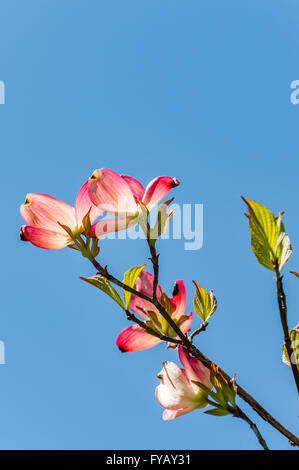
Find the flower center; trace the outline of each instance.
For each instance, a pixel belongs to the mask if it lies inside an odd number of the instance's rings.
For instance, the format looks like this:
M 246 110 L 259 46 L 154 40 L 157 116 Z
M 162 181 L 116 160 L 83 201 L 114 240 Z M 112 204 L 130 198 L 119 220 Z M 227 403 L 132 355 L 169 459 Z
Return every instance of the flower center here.
M 32 202 L 32 198 L 28 195 L 27 194 L 25 201 L 23 205 L 26 206 L 30 205 Z

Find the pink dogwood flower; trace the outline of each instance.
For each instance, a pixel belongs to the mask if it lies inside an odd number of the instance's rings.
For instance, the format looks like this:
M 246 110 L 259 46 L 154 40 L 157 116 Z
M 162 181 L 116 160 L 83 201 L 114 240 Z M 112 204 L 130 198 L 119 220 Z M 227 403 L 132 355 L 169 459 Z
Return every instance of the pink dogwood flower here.
M 117 219 L 105 219 L 98 222 L 92 227 L 92 235 L 99 238 L 105 233 L 120 231 L 138 223 L 138 217 L 142 214 L 141 205 L 149 212 L 168 194 L 171 189 L 179 185 L 178 179 L 165 176 L 157 177 L 150 182 L 145 189 L 139 181 L 127 175 L 120 175 L 109 169 L 102 168 L 95 171 L 88 181 L 88 190 L 92 203 L 108 214 L 118 217 Z
M 149 326 L 161 335 L 165 335 L 172 338 L 177 338 L 177 334 L 169 325 L 154 305 L 150 302 L 142 299 L 132 294 L 130 301 L 129 310 L 142 317 Z M 117 337 L 116 344 L 122 352 L 131 352 L 143 350 L 152 347 L 161 342 L 159 338 L 152 335 L 138 325 L 135 324 L 124 329 Z M 186 301 L 186 291 L 184 283 L 181 279 L 175 282 L 172 299 L 169 299 L 172 309 L 171 316 L 184 333 L 187 333 L 190 329 L 193 316 L 191 311 L 188 315 L 185 315 Z M 138 277 L 134 287 L 137 291 L 152 298 L 153 290 L 153 275 L 148 272 L 143 270 Z M 157 289 L 157 299 L 160 300 L 162 293 L 160 286 L 158 284 Z
M 59 249 L 65 247 L 73 242 L 72 238 L 68 232 L 62 226 L 67 227 L 74 237 L 84 232 L 83 221 L 84 217 L 89 213 L 91 223 L 101 215 L 102 211 L 98 208 L 94 206 L 89 197 L 87 189 L 87 183 L 86 181 L 79 191 L 75 201 L 75 208 L 61 200 L 56 199 L 46 194 L 28 194 L 25 201 L 20 208 L 20 212 L 26 223 L 29 224 L 21 227 L 20 235 L 22 240 L 31 242 L 35 246 L 46 249 Z
M 179 344 L 178 349 L 179 358 L 184 368 L 182 370 L 177 364 L 168 361 L 163 363 L 161 372 L 157 376 L 161 381 L 160 385 L 156 387 L 156 397 L 161 406 L 165 408 L 163 415 L 163 420 L 171 420 L 177 417 L 188 413 L 197 408 L 203 408 L 207 406 L 207 393 L 192 381 L 201 383 L 210 389 L 213 387 L 210 381 L 210 371 L 204 366 L 200 360 L 190 356 L 183 347 Z

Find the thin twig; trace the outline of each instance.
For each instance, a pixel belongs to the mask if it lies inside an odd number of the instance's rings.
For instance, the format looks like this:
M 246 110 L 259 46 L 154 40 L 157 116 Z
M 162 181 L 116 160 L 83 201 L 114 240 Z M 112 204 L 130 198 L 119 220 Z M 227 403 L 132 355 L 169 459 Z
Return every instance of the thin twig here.
M 190 338 L 188 338 L 191 343 L 193 342 L 194 337 L 201 333 L 203 331 L 205 331 L 208 325 L 207 321 L 206 323 L 202 323 L 200 327 L 193 332 L 189 337 Z
M 283 331 L 284 339 L 285 344 L 291 367 L 294 378 L 297 388 L 299 394 L 299 371 L 296 363 L 294 364 L 292 360 L 294 356 L 294 352 L 292 346 L 291 340 L 289 335 L 289 331 L 287 317 L 287 312 L 286 297 L 284 291 L 282 278 L 284 277 L 280 275 L 278 263 L 274 264 L 276 276 L 276 281 L 277 297 L 280 314 L 281 323 Z
M 158 285 L 159 269 L 159 254 L 157 254 L 155 247 L 154 247 L 150 245 L 151 257 L 151 259 L 153 267 L 154 274 L 153 287 L 153 300 L 157 300 L 157 289 Z
M 235 407 L 227 406 L 225 409 L 231 413 L 234 417 L 240 418 L 247 422 L 248 423 L 255 434 L 259 442 L 264 449 L 265 450 L 269 450 L 269 449 L 265 441 L 262 436 L 257 427 L 243 411 L 237 406 Z M 206 401 L 211 405 L 217 408 L 222 409 L 224 408 L 218 403 L 211 400 L 207 398 Z
M 263 448 L 265 450 L 269 450 L 268 446 L 267 446 L 266 442 L 262 436 L 258 428 L 255 423 L 253 423 L 251 419 L 238 407 L 236 407 L 237 413 L 233 415 L 242 419 L 249 424 L 250 427 L 256 436 L 260 444 Z
M 132 321 L 139 325 L 142 328 L 148 333 L 156 337 L 162 341 L 166 341 L 170 343 L 176 344 L 181 344 L 181 341 L 175 338 L 172 338 L 161 334 L 150 327 L 149 327 L 145 321 L 141 320 L 128 310 L 125 310 L 128 320 Z
M 153 287 L 153 300 L 157 300 L 157 292 L 159 273 L 159 255 L 156 250 L 154 242 L 151 240 L 150 235 L 151 231 L 150 226 L 148 220 L 147 223 L 147 232 L 146 237 L 151 256 L 150 260 L 151 260 L 153 267 L 154 274 Z

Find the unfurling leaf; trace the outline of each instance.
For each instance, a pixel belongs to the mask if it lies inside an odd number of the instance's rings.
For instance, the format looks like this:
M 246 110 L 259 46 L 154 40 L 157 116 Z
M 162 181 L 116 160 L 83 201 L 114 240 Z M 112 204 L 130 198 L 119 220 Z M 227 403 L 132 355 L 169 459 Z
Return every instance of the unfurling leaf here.
M 98 245 L 99 239 L 98 239 L 95 237 L 92 238 L 91 253 L 94 258 L 96 258 L 97 257 L 100 251 L 100 249 Z
M 137 221 L 141 228 L 147 240 L 148 239 L 150 238 L 150 233 L 149 235 L 150 228 L 148 222 L 148 218 L 149 212 L 146 206 L 142 201 L 138 200 L 139 207 L 140 211 L 140 213 L 137 219 Z
M 291 271 L 289 272 L 299 278 L 299 273 L 294 271 Z
M 57 221 L 58 225 L 65 230 L 65 232 L 69 235 L 72 240 L 73 238 L 73 233 L 71 229 L 67 226 Z
M 84 231 L 86 238 L 88 238 L 90 237 L 90 233 L 91 223 L 90 217 L 91 207 L 89 210 L 83 218 L 82 223 L 84 230 Z
M 278 261 L 279 269 L 280 271 L 282 268 L 286 263 L 290 257 L 292 253 L 292 249 L 290 240 L 289 236 L 285 233 L 285 228 L 282 219 L 284 212 L 281 212 L 277 218 L 276 217 L 276 221 L 278 229 L 278 239 L 275 248 L 275 253 Z
M 209 293 L 201 286 L 195 281 L 193 281 L 194 285 L 195 285 L 196 289 L 194 297 L 194 308 L 197 315 L 202 319 L 205 324 L 207 321 L 216 310 L 217 308 L 217 301 L 214 295 L 212 289 Z
M 160 288 L 161 294 L 160 299 L 160 303 L 163 307 L 169 316 L 171 317 L 173 312 L 173 305 L 171 301 L 165 293 L 162 288 Z M 175 333 L 169 325 L 167 319 L 162 316 L 161 321 L 161 330 L 165 335 L 169 334 L 170 336 L 175 335 Z
M 158 210 L 156 222 L 153 228 L 150 229 L 150 242 L 152 246 L 154 246 L 157 239 L 166 231 L 169 221 L 171 217 L 175 211 L 175 209 L 171 211 L 168 214 L 168 208 L 169 204 L 173 201 L 174 197 L 161 205 Z
M 133 267 L 128 270 L 124 275 L 123 283 L 128 286 L 132 288 L 133 288 L 137 279 L 139 275 L 146 265 L 147 264 L 143 264 L 142 266 Z M 132 293 L 127 291 L 123 289 L 126 310 L 128 308 L 130 301 Z
M 205 392 L 207 397 L 210 396 L 216 400 L 217 394 L 214 392 L 208 387 L 200 382 L 192 380 L 192 382 Z
M 169 315 L 171 316 L 173 312 L 173 305 L 171 301 L 165 293 L 162 288 L 160 288 L 161 292 L 160 302 L 161 304 Z
M 68 247 L 78 251 L 80 251 L 80 248 L 75 244 L 71 244 L 69 245 L 68 246 Z
M 228 410 L 223 408 L 214 408 L 212 409 L 204 412 L 204 413 L 209 415 L 220 416 L 225 416 L 232 413 Z
M 92 277 L 88 278 L 81 277 L 82 280 L 96 287 L 104 292 L 108 295 L 123 309 L 125 309 L 123 302 L 119 294 L 118 293 L 110 283 L 107 279 L 100 275 L 97 275 Z
M 283 237 L 281 243 L 281 251 L 279 261 L 279 270 L 283 269 L 282 268 L 286 263 L 290 257 L 292 253 L 292 249 L 290 240 L 289 236 L 285 233 L 284 232 Z
M 235 388 L 234 379 L 228 382 L 223 376 L 219 370 L 219 366 L 217 368 L 213 362 L 210 375 L 210 380 L 215 389 L 215 391 L 210 390 L 210 388 L 199 382 L 192 380 L 193 383 L 203 390 L 205 397 L 211 397 L 215 403 L 210 402 L 210 404 L 219 405 L 217 407 L 207 411 L 204 413 L 219 416 L 224 416 L 230 414 L 234 414 L 234 410 L 236 409 L 236 403 L 235 399 L 236 393 Z
M 270 270 L 275 271 L 275 265 L 277 265 L 280 271 L 284 265 L 288 260 L 292 252 L 290 240 L 288 236 L 285 232 L 284 226 L 282 220 L 283 213 L 280 213 L 278 217 L 275 217 L 271 211 L 261 204 L 248 199 L 242 198 L 246 204 L 249 212 L 249 227 L 251 234 L 251 244 L 252 250 L 260 264 Z
M 212 364 L 210 376 L 210 380 L 216 390 L 214 399 L 224 408 L 231 406 L 234 408 L 236 407 L 236 394 L 235 379 L 228 381 L 222 374 L 219 369 L 220 368 L 213 363 Z
M 291 330 L 289 331 L 289 335 L 293 352 L 292 363 L 296 363 L 298 369 L 299 371 L 299 324 Z M 291 366 L 290 360 L 286 348 L 285 344 L 284 343 L 282 350 L 283 348 L 283 355 L 282 359 L 285 365 Z

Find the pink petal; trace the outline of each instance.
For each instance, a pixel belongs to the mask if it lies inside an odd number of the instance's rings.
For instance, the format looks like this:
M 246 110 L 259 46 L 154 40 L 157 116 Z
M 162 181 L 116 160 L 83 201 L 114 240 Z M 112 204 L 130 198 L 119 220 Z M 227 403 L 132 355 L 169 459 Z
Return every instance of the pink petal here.
M 187 393 L 190 389 L 190 385 L 188 377 L 186 375 L 185 370 L 180 368 L 176 363 L 169 361 L 165 361 L 162 365 L 162 369 L 158 376 L 164 386 L 169 389 L 175 390 L 176 393 L 182 393 L 180 394 Z
M 28 226 L 22 226 L 20 235 L 22 240 L 29 241 L 34 245 L 40 248 L 47 249 L 59 249 L 64 247 L 71 243 L 72 241 L 68 235 L 64 235 L 61 233 L 55 232 L 45 229 L 36 227 Z
M 133 194 L 136 201 L 142 201 L 142 199 L 144 195 L 145 190 L 142 185 L 139 181 L 129 176 L 125 175 L 121 175 L 121 176 L 126 182 L 129 186 Z
M 138 213 L 138 208 L 136 204 L 134 196 L 127 182 L 119 175 L 110 169 L 102 168 L 95 171 L 92 176 L 88 181 L 88 189 L 89 195 L 92 201 L 97 207 L 103 211 L 113 215 L 125 215 L 136 216 Z
M 134 286 L 134 289 L 143 294 L 151 298 L 153 294 L 153 282 L 154 278 L 152 274 L 151 274 L 145 270 L 143 270 L 138 277 Z M 150 302 L 142 299 L 132 294 L 130 302 L 129 307 L 134 313 L 138 314 L 147 319 L 146 314 L 142 311 L 152 311 L 158 314 L 158 311 L 154 305 Z M 159 301 L 161 294 L 160 285 L 157 288 L 157 297 Z
M 112 233 L 120 231 L 125 229 L 132 225 L 134 223 L 125 217 L 124 218 L 112 219 L 103 219 L 91 226 L 91 236 L 94 237 L 100 238 L 104 235 L 108 233 Z
M 74 210 L 72 207 L 63 201 L 54 198 L 48 195 L 35 193 L 37 194 L 27 194 L 25 203 L 20 206 L 20 213 L 28 225 L 54 231 L 63 234 L 67 232 L 58 224 L 58 222 L 72 229 L 76 229 L 76 222 Z
M 191 326 L 193 318 L 193 315 L 191 311 L 187 316 L 189 318 L 185 320 L 184 323 L 182 323 L 180 327 L 182 332 L 185 334 L 189 331 L 190 331 Z
M 103 212 L 97 207 L 93 204 L 89 196 L 88 191 L 88 181 L 86 181 L 80 189 L 77 195 L 75 202 L 75 209 L 77 224 L 81 228 L 83 219 L 90 210 L 90 220 L 92 224 Z
M 173 410 L 165 409 L 163 413 L 162 417 L 164 421 L 172 420 L 182 415 L 184 415 L 190 412 L 195 408 L 191 406 L 189 407 L 182 408 L 175 410 Z
M 160 342 L 158 338 L 153 336 L 146 332 L 143 328 L 138 325 L 134 324 L 134 325 L 128 327 L 123 330 L 119 335 L 115 343 L 122 352 L 131 352 L 143 350 L 150 348 L 154 346 Z
M 186 302 L 186 291 L 185 287 L 184 282 L 183 280 L 177 280 L 174 287 L 173 291 L 172 304 L 174 309 L 173 314 L 173 318 L 178 319 L 183 315 L 185 314 Z
M 190 381 L 197 381 L 202 383 L 208 387 L 212 389 L 212 385 L 210 382 L 210 373 L 209 369 L 204 366 L 200 360 L 190 356 L 187 352 L 183 347 L 184 346 L 178 345 L 178 352 L 179 358 L 186 372 L 187 377 Z M 192 387 L 197 387 L 194 383 Z
M 175 364 L 169 361 L 163 364 L 163 369 L 158 376 L 161 380 L 161 384 L 156 389 L 156 397 L 159 403 L 165 408 L 174 410 L 191 406 L 194 406 L 194 401 L 195 395 L 193 389 L 185 375 L 184 370 L 181 369 Z
M 151 181 L 146 188 L 144 196 L 142 201 L 146 206 L 149 211 L 151 211 L 169 192 L 173 188 L 179 185 L 178 179 L 165 176 L 161 176 L 163 177 L 158 177 Z
M 134 288 L 139 292 L 147 296 L 152 297 L 153 291 L 153 286 L 154 276 L 146 270 L 142 270 L 135 283 Z

